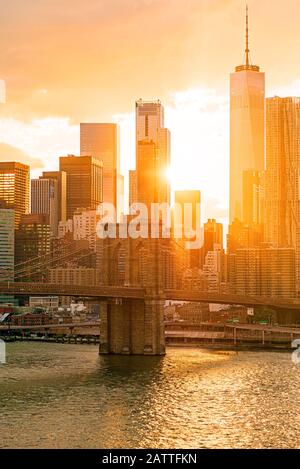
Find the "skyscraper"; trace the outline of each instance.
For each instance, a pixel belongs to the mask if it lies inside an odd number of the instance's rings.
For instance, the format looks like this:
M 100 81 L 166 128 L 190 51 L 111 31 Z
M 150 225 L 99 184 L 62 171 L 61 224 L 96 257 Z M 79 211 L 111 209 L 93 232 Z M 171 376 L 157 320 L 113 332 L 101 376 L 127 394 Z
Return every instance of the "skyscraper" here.
M 262 224 L 264 220 L 264 173 L 253 170 L 248 170 L 243 172 L 243 219 L 244 223 L 250 227 L 253 227 Z
M 16 162 L 0 162 L 0 199 L 6 202 L 8 208 L 14 209 L 15 217 L 15 229 L 19 226 L 21 215 L 29 213 L 29 201 L 30 179 L 30 167 L 26 165 Z
M 49 222 L 51 229 L 53 235 L 57 235 L 58 226 L 59 220 L 59 211 L 58 188 L 58 181 L 54 179 L 42 178 L 37 179 L 31 179 L 31 214 L 44 214 L 49 216 Z
M 41 179 L 48 179 L 55 180 L 57 181 L 58 189 L 58 217 L 59 221 L 65 222 L 66 220 L 66 198 L 67 192 L 66 173 L 63 171 L 45 171 L 40 178 Z
M 144 101 L 140 98 L 136 103 L 136 142 L 145 140 L 152 141 L 158 144 L 158 130 L 164 128 L 164 109 L 160 101 L 161 100 L 153 101 Z
M 141 99 L 136 102 L 136 175 L 137 201 L 141 203 L 145 203 L 149 210 L 151 202 L 162 203 L 170 203 L 170 186 L 167 175 L 167 171 L 170 164 L 170 133 L 168 129 L 164 128 L 164 110 L 160 101 L 142 101 Z
M 1 282 L 8 281 L 13 281 L 14 277 L 14 229 L 15 217 L 14 210 L 5 208 L 4 209 L 1 204 L 0 213 L 0 276 Z
M 198 238 L 200 242 L 201 232 L 201 192 L 197 190 L 185 190 L 183 191 L 175 191 L 175 203 L 173 212 L 174 218 L 174 232 L 176 228 L 175 224 L 180 224 L 182 228 L 183 241 L 194 241 Z M 187 253 L 188 261 L 190 268 L 199 267 L 200 259 L 200 246 L 196 249 L 189 249 Z
M 152 141 L 148 141 L 147 140 L 138 142 L 137 147 L 137 157 L 136 161 L 137 171 L 137 202 L 146 204 L 149 211 L 151 208 L 151 203 L 158 202 L 158 189 L 156 167 L 156 144 Z
M 217 223 L 216 219 L 208 219 L 206 223 L 204 223 L 204 237 L 202 259 L 203 257 L 203 264 L 205 261 L 205 259 L 208 252 L 212 252 L 216 249 L 223 250 L 223 227 L 222 223 Z
M 136 170 L 129 170 L 129 206 L 133 205 L 132 204 L 137 202 L 137 175 Z
M 65 157 L 60 157 L 60 171 L 65 171 L 67 179 L 67 219 L 71 219 L 76 209 L 81 208 L 92 209 L 96 209 L 101 203 L 103 199 L 102 170 L 103 165 L 101 159 L 91 156 L 79 156 L 69 155 Z
M 6 204 L 3 200 L 0 204 L 0 282 L 14 281 L 14 263 L 15 259 L 14 250 L 14 238 L 15 214 L 13 209 L 8 209 Z M 4 303 L 17 304 L 17 300 L 15 300 L 13 296 L 7 295 L 0 295 L 0 303 Z
M 19 227 L 15 234 L 15 258 L 16 264 L 24 263 L 30 259 L 35 259 L 30 266 L 25 269 L 24 266 L 19 273 L 16 266 L 15 279 L 17 281 L 45 281 L 48 272 L 43 269 L 40 269 L 38 259 L 47 254 L 50 253 L 51 245 L 51 239 L 52 235 L 49 223 L 49 216 L 44 214 L 29 214 L 25 215 L 22 215 Z
M 236 218 L 242 221 L 248 217 L 248 213 L 243 213 L 243 184 L 244 172 L 249 170 L 260 172 L 264 170 L 265 164 L 264 148 L 265 142 L 265 75 L 261 72 L 259 67 L 251 64 L 250 58 L 248 28 L 248 9 L 247 7 L 246 18 L 246 37 L 245 64 L 236 67 L 235 72 L 231 74 L 230 79 L 230 223 Z
M 204 239 L 203 254 L 204 260 L 208 251 L 214 251 L 214 246 L 217 245 L 222 249 L 223 247 L 223 226 L 221 223 L 217 223 L 215 219 L 208 219 L 206 223 L 204 225 Z
M 97 158 L 103 162 L 103 202 L 112 203 L 119 211 L 120 198 L 121 200 L 123 190 L 122 179 L 120 172 L 119 141 L 119 130 L 117 124 L 108 123 L 80 123 L 80 154 L 84 156 L 86 155 L 90 155 Z
M 227 250 L 228 254 L 234 253 L 237 249 L 246 248 L 252 248 L 259 247 L 263 241 L 263 233 L 261 225 L 256 224 L 251 226 L 248 224 L 246 224 L 237 219 L 236 219 L 228 226 L 227 245 Z
M 292 248 L 261 247 L 263 248 L 249 248 L 237 249 L 235 253 L 229 255 L 228 260 L 229 281 L 231 293 L 239 295 L 291 298 L 295 297 L 295 250 Z
M 300 123 L 299 119 L 300 111 L 300 98 L 291 97 L 283 98 L 275 97 L 267 99 L 266 156 L 266 165 L 265 214 L 265 240 L 277 247 L 293 247 L 296 251 L 297 288 L 300 292 L 300 195 L 299 191 L 300 157 Z

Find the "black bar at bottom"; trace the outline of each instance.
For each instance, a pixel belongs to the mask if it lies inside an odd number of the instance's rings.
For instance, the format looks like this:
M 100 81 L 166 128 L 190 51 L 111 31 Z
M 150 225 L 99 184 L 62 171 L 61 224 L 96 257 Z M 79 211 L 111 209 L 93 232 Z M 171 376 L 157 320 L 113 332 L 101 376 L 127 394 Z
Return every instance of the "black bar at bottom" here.
M 0 465 L 4 468 L 4 464 L 18 463 L 22 465 L 27 464 L 31 467 L 37 465 L 40 467 L 50 467 L 57 463 L 64 464 L 68 467 L 74 463 L 77 467 L 82 464 L 85 467 L 100 467 L 104 468 L 112 465 L 117 466 L 137 468 L 146 466 L 167 464 L 176 465 L 188 465 L 197 466 L 205 464 L 209 464 L 220 463 L 222 466 L 227 462 L 231 463 L 245 458 L 248 464 L 256 462 L 262 463 L 264 460 L 269 463 L 272 456 L 276 456 L 276 464 L 281 463 L 286 465 L 288 456 L 294 457 L 294 451 L 278 450 L 200 450 L 192 449 L 170 450 L 164 450 L 160 449 L 156 450 L 115 449 L 83 450 L 20 450 L 2 449 L 0 452 Z

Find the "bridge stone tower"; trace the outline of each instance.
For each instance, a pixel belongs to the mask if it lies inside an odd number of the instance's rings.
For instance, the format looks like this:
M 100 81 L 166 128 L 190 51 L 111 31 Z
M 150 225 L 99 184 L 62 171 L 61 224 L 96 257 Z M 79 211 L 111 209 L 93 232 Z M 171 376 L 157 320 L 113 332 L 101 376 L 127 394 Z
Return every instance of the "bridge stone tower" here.
M 185 263 L 178 254 L 171 239 L 142 239 L 122 238 L 118 236 L 114 239 L 108 238 L 97 241 L 97 262 L 101 284 L 113 286 L 134 286 L 144 288 L 145 296 L 142 300 L 125 299 L 123 298 L 111 300 L 101 304 L 100 315 L 100 354 L 126 354 L 149 355 L 165 355 L 164 308 L 165 301 L 164 294 L 164 289 L 179 288 Z

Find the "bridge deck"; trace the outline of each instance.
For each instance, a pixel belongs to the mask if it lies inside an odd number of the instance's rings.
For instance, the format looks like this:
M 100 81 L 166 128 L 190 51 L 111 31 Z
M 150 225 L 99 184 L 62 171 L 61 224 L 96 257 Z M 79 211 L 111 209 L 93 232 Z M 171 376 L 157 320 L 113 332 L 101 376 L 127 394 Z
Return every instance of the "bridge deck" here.
M 145 299 L 146 292 L 144 288 L 129 286 L 85 286 L 69 285 L 71 286 L 40 283 L 8 282 L 2 282 L 0 285 L 0 294 L 13 295 L 26 295 L 30 296 L 43 295 L 82 297 L 86 297 L 102 299 Z M 247 306 L 251 307 L 258 306 L 267 306 L 284 310 L 300 310 L 300 303 L 298 299 L 265 298 L 266 297 L 252 297 L 196 291 L 178 290 L 166 290 L 162 296 L 167 300 L 173 300 L 191 302 L 197 302 Z

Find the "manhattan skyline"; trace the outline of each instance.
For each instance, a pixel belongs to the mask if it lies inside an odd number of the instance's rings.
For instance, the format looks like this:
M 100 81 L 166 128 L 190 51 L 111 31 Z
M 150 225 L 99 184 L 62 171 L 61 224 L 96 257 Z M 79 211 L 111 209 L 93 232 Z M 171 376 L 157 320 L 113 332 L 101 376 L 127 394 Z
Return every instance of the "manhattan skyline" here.
M 201 464 L 208 449 L 299 449 L 300 432 L 296 425 L 299 412 L 300 360 L 300 125 L 299 0 L 44 0 L 0 0 L 0 345 L 1 447 L 12 460 L 16 449 L 26 449 L 30 459 L 54 463 L 59 449 L 76 450 L 75 461 L 87 463 L 90 449 L 93 464 L 119 464 L 137 468 L 149 464 Z M 59 460 L 70 463 L 74 454 L 68 451 Z M 22 464 L 26 455 L 19 451 Z
M 58 19 L 53 16 L 57 6 L 51 3 L 51 14 L 38 46 L 33 43 L 46 19 L 47 8 L 36 7 L 34 16 L 29 15 L 32 10 L 32 2 L 27 2 L 27 12 L 4 5 L 5 24 L 2 31 L 1 49 L 6 60 L 1 66 L 7 89 L 7 103 L 0 108 L 0 159 L 4 161 L 9 159 L 30 163 L 33 177 L 38 177 L 43 170 L 56 169 L 59 156 L 69 153 L 79 154 L 79 122 L 115 122 L 120 124 L 121 138 L 121 169 L 123 173 L 134 166 L 134 101 L 140 97 L 147 99 L 162 99 L 166 113 L 166 125 L 172 134 L 172 190 L 194 189 L 203 191 L 203 219 L 211 216 L 225 221 L 228 215 L 229 177 L 229 75 L 237 64 L 242 63 L 244 50 L 244 1 L 186 2 L 185 8 L 178 2 L 163 31 L 163 18 L 171 12 L 171 2 L 128 2 L 89 2 L 88 6 L 70 10 L 71 3 L 66 1 Z M 300 94 L 300 69 L 293 57 L 296 53 L 298 41 L 292 12 L 298 5 L 293 1 L 276 1 L 269 10 L 268 35 L 264 30 L 263 17 L 271 2 L 250 1 L 250 46 L 253 63 L 259 63 L 266 74 L 266 96 L 290 96 Z M 79 11 L 88 22 L 92 33 L 89 39 L 79 30 L 75 42 L 82 41 L 76 55 L 69 46 L 72 29 L 77 25 Z M 127 61 L 122 62 L 121 53 L 115 53 L 117 39 L 122 34 L 129 43 L 143 29 L 143 39 L 136 48 L 126 46 Z M 126 12 L 131 15 L 134 11 L 137 18 L 141 14 L 141 22 L 127 34 Z M 102 40 L 107 29 L 97 31 L 96 25 L 105 22 L 122 28 L 110 28 L 107 38 L 111 40 L 109 49 Z M 152 33 L 158 33 L 164 47 L 157 53 L 150 26 L 155 15 L 160 11 Z M 45 47 L 51 58 L 51 73 L 46 74 L 47 67 L 42 51 Z M 67 54 L 68 73 L 61 73 L 62 54 Z M 288 29 L 288 33 L 279 39 L 274 30 L 276 26 Z M 144 64 L 141 81 L 137 63 L 138 59 Z M 131 67 L 130 80 L 122 77 L 127 67 Z M 289 9 L 288 22 L 283 26 L 282 15 Z M 84 49 L 88 41 L 92 41 L 94 48 Z M 12 29 L 17 27 L 18 35 L 11 37 Z M 48 34 L 54 30 L 57 35 L 49 40 Z M 68 28 L 62 29 L 63 20 L 67 21 Z M 31 35 L 23 36 L 31 25 Z M 277 67 L 279 51 L 282 67 Z M 61 51 L 57 49 L 58 38 L 62 45 Z M 142 57 L 138 52 L 143 50 L 147 52 Z M 95 18 L 91 24 L 90 17 L 93 13 Z M 92 67 L 92 60 L 101 57 L 102 61 L 95 60 Z M 75 73 L 75 65 L 82 71 Z M 105 18 L 100 15 L 105 8 Z M 183 156 L 186 164 L 182 167 Z

